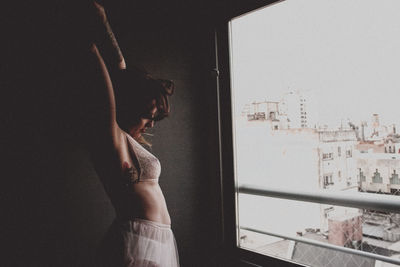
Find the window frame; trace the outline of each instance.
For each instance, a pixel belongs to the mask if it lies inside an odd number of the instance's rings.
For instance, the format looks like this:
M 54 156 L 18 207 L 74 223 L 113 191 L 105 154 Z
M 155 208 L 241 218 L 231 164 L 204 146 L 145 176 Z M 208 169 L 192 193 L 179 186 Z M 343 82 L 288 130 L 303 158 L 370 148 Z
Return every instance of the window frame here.
M 229 8 L 223 10 L 223 14 L 217 14 L 217 18 L 214 22 L 215 60 L 215 67 L 214 71 L 216 79 L 218 114 L 219 151 L 220 163 L 221 207 L 221 222 L 222 228 L 221 251 L 219 261 L 221 266 L 306 266 L 300 263 L 294 262 L 287 259 L 281 259 L 259 253 L 238 247 L 239 239 L 237 231 L 237 212 L 236 208 L 238 188 L 237 181 L 233 178 L 235 177 L 233 131 L 232 105 L 231 90 L 230 55 L 230 45 L 229 22 L 233 19 L 249 12 L 285 1 L 286 0 L 261 1 L 249 0 L 240 2 L 236 1 L 230 3 Z M 361 203 L 360 199 L 334 200 L 330 199 L 321 202 L 321 195 L 318 201 L 314 201 L 322 204 L 337 205 L 342 205 L 346 201 L 346 206 L 359 208 L 366 207 L 365 203 Z M 400 206 L 399 202 L 393 203 L 387 202 L 384 206 L 388 209 L 399 211 Z M 244 190 L 241 187 L 241 192 L 250 191 L 254 191 L 255 189 L 248 188 Z M 312 195 L 307 195 L 306 198 L 312 198 Z M 267 196 L 262 191 L 261 195 Z M 310 200 L 300 200 L 308 202 Z M 391 208 L 395 205 L 395 209 Z
M 237 224 L 236 200 L 237 186 L 235 179 L 234 166 L 233 135 L 231 85 L 230 58 L 229 43 L 229 22 L 236 17 L 269 5 L 276 4 L 285 0 L 271 0 L 267 1 L 242 1 L 241 3 L 235 2 L 231 5 L 231 9 L 228 11 L 227 15 L 217 21 L 214 34 L 215 48 L 215 69 L 217 90 L 218 110 L 219 144 L 221 191 L 222 213 L 222 244 L 221 263 L 225 266 L 286 266 L 284 267 L 305 266 L 300 264 L 262 254 L 238 247 Z

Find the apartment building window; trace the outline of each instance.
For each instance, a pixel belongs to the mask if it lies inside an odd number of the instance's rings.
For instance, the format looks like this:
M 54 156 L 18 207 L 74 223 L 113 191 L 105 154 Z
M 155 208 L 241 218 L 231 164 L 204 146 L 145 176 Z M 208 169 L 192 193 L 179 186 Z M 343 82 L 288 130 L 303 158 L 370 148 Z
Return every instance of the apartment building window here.
M 327 186 L 335 184 L 333 182 L 333 175 L 331 174 L 326 174 L 322 177 L 324 177 L 324 186 Z
M 360 167 L 359 169 L 359 178 L 361 182 L 365 182 L 366 181 L 366 177 Z
M 324 186 L 330 185 L 329 184 L 328 176 L 324 176 Z
M 399 176 L 398 175 L 396 172 L 396 170 L 394 170 L 390 179 L 390 184 L 400 184 Z
M 335 210 L 334 209 L 333 207 L 328 207 L 330 208 L 325 208 L 324 211 L 324 217 L 327 218 L 328 218 L 330 213 Z
M 400 264 L 393 256 L 400 251 L 392 252 L 379 244 L 384 238 L 376 235 L 386 230 L 381 222 L 391 219 L 388 214 L 398 213 L 396 201 L 389 195 L 366 193 L 380 190 L 386 193 L 390 190 L 383 182 L 382 175 L 389 175 L 385 172 L 373 171 L 381 159 L 388 161 L 387 156 L 380 152 L 384 143 L 386 122 L 392 124 L 397 122 L 396 110 L 397 104 L 393 96 L 398 92 L 393 88 L 400 88 L 400 77 L 394 67 L 400 60 L 396 38 L 400 38 L 400 18 L 395 10 L 400 10 L 400 2 L 390 0 L 384 5 L 371 0 L 338 1 L 320 0 L 288 0 L 277 2 L 262 9 L 232 18 L 227 31 L 229 50 L 218 54 L 229 59 L 228 68 L 219 67 L 221 126 L 223 130 L 220 140 L 224 145 L 221 149 L 223 168 L 224 181 L 230 185 L 223 188 L 225 195 L 232 193 L 225 203 L 230 203 L 233 208 L 225 213 L 224 223 L 235 234 L 233 250 L 241 255 L 253 255 L 244 260 L 252 263 L 256 255 L 263 259 L 269 259 L 275 257 L 308 266 L 344 266 L 344 262 L 355 262 L 355 266 L 374 266 L 381 261 Z M 246 104 L 266 99 L 279 105 L 275 121 L 253 121 L 249 123 L 242 111 Z M 379 110 L 381 116 L 379 137 L 374 132 L 372 119 Z M 356 191 L 350 177 L 359 174 L 360 192 Z M 368 212 L 372 209 L 387 214 L 378 220 Z M 307 119 L 301 117 L 306 107 L 304 98 L 307 98 Z M 327 217 L 323 214 L 326 207 L 334 207 Z M 380 205 L 381 198 L 386 200 L 392 205 Z M 257 264 L 261 266 L 281 266 L 277 264 Z M 231 150 L 232 158 L 223 157 Z M 367 175 L 374 182 L 365 183 Z M 384 75 L 376 81 L 376 73 Z M 340 182 L 335 182 L 338 177 L 342 178 Z M 381 84 L 389 80 L 391 84 Z M 362 148 L 369 153 L 361 153 Z M 372 248 L 371 244 L 379 246 Z
M 322 156 L 323 160 L 332 160 L 333 158 L 333 153 L 323 153 Z
M 377 168 L 373 175 L 372 180 L 373 183 L 382 183 L 382 179 L 383 180 L 380 173 L 379 172 Z

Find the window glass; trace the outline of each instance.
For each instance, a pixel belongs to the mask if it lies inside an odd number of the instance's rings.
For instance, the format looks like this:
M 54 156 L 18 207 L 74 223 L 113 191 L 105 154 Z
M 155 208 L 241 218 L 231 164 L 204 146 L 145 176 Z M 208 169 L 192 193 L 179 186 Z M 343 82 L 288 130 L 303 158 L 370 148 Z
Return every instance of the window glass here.
M 400 1 L 396 0 L 286 0 L 230 20 L 230 43 L 235 171 L 235 178 L 239 187 L 243 185 L 272 189 L 323 192 L 350 192 L 356 196 L 363 194 L 385 194 L 400 201 L 399 191 L 400 151 L 399 117 L 400 75 Z M 340 247 L 369 252 L 396 258 L 400 253 L 400 215 L 396 213 L 283 199 L 279 197 L 269 197 L 237 193 L 238 247 L 312 266 L 345 266 L 343 262 L 354 262 L 356 266 L 375 266 L 379 260 L 328 249 L 281 237 L 285 236 L 312 240 Z

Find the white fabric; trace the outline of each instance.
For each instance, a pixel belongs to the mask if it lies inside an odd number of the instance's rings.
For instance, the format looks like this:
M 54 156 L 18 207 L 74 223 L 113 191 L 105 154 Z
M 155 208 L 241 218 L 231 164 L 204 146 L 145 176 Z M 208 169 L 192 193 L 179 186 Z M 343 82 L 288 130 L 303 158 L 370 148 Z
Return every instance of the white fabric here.
M 140 169 L 139 177 L 139 181 L 154 180 L 158 181 L 161 171 L 161 166 L 159 160 L 152 154 L 144 148 L 133 138 L 127 133 L 128 146 L 131 153 L 135 156 L 138 161 Z
M 134 219 L 136 220 L 130 221 L 131 231 L 126 233 L 127 255 L 129 264 L 126 266 L 133 267 L 146 267 L 150 266 L 171 267 L 175 267 L 179 266 L 177 248 L 174 236 L 169 225 L 166 225 L 142 219 Z
M 170 226 L 152 221 L 142 219 L 123 220 L 116 220 L 111 227 L 103 243 L 99 256 L 100 266 L 115 267 L 179 267 L 179 261 L 178 252 L 174 236 Z

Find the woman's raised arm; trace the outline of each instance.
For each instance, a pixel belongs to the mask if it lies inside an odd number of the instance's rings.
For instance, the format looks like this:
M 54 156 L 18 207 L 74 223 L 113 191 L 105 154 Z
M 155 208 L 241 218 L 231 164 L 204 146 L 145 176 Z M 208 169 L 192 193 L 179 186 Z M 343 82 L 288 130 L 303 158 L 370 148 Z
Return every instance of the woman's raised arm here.
M 116 107 L 115 100 L 114 91 L 110 76 L 106 66 L 102 57 L 96 45 L 92 43 L 91 50 L 95 59 L 95 69 L 94 77 L 97 81 L 93 82 L 95 86 L 99 86 L 98 95 L 93 96 L 97 98 L 96 101 L 99 100 L 100 106 L 95 112 L 99 113 L 95 123 L 96 130 L 96 134 L 105 138 L 113 142 L 114 146 L 118 146 L 120 138 L 121 132 L 116 120 Z
M 126 64 L 121 50 L 114 34 L 109 23 L 104 7 L 95 1 L 93 1 L 94 8 L 96 12 L 95 35 L 95 43 L 108 67 L 116 67 L 120 69 L 126 69 Z

